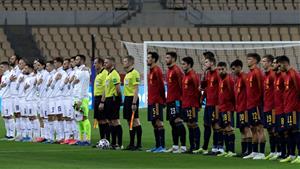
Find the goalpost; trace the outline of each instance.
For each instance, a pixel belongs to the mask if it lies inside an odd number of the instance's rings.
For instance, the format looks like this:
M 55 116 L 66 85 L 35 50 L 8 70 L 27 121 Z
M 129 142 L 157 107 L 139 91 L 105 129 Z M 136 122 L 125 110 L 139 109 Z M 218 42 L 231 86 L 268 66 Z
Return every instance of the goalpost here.
M 225 61 L 228 65 L 235 59 L 241 59 L 245 66 L 242 68 L 246 71 L 248 70 L 246 64 L 246 54 L 254 52 L 262 56 L 268 54 L 276 56 L 283 55 L 287 55 L 290 59 L 292 65 L 299 70 L 300 68 L 300 41 L 146 41 L 143 43 L 138 43 L 126 42 L 122 41 L 121 43 L 126 47 L 127 53 L 135 58 L 135 67 L 141 74 L 141 80 L 143 87 L 144 91 L 144 95 L 140 97 L 142 97 L 142 101 L 145 107 L 147 106 L 148 89 L 147 82 L 147 75 L 149 69 L 147 65 L 147 54 L 150 50 L 158 53 L 160 57 L 158 63 L 158 64 L 162 69 L 165 75 L 168 67 L 164 64 L 164 57 L 166 52 L 173 51 L 177 52 L 178 56 L 177 63 L 180 64 L 182 58 L 186 56 L 191 56 L 194 60 L 194 70 L 198 73 L 202 72 L 204 58 L 202 54 L 207 51 L 210 51 L 214 53 L 217 61 Z

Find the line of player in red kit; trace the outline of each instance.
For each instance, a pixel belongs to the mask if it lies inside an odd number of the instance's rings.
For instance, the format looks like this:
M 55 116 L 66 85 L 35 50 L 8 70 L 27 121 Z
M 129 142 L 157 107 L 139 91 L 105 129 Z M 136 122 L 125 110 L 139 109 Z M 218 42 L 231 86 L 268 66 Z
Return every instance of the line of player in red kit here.
M 205 59 L 204 64 L 204 70 L 201 75 L 201 81 L 193 68 L 194 62 L 191 57 L 185 57 L 180 61 L 182 70 L 176 65 L 177 55 L 174 51 L 166 53 L 165 60 L 168 69 L 166 81 L 168 93 L 166 98 L 165 94 L 162 70 L 156 64 L 159 58 L 158 54 L 154 52 L 149 52 L 147 60 L 150 71 L 148 78 L 148 119 L 153 124 L 156 146 L 148 151 L 150 152 L 199 153 L 203 154 L 230 157 L 237 156 L 235 149 L 235 134 L 234 130 L 235 126 L 240 129 L 241 135 L 241 156 L 245 159 L 264 160 L 275 160 L 280 159 L 280 162 L 300 163 L 300 155 L 296 156 L 296 147 L 300 153 L 300 112 L 300 77 L 296 70 L 290 66 L 290 62 L 288 56 L 282 56 L 274 57 L 271 55 L 266 55 L 262 57 L 262 62 L 260 55 L 256 53 L 250 53 L 246 55 L 249 72 L 244 74 L 243 69 L 243 62 L 237 59 L 231 62 L 230 67 L 232 74 L 228 73 L 229 69 L 225 62 L 220 62 L 217 64 L 215 56 L 212 52 L 208 52 L 202 53 Z M 163 108 L 165 104 L 167 107 L 167 119 L 171 125 L 173 145 L 170 149 L 166 150 L 164 140 Z M 198 124 L 198 112 L 201 107 L 203 98 L 206 100 L 203 119 L 204 127 L 204 143 L 200 148 L 200 130 Z M 266 138 L 263 130 L 267 128 L 271 152 L 265 157 L 265 150 Z M 186 123 L 189 133 L 190 150 L 187 150 L 185 140 L 186 134 L 184 123 Z M 208 150 L 209 142 L 211 135 L 213 135 L 213 143 L 211 151 Z M 261 60 L 263 72 L 258 66 Z

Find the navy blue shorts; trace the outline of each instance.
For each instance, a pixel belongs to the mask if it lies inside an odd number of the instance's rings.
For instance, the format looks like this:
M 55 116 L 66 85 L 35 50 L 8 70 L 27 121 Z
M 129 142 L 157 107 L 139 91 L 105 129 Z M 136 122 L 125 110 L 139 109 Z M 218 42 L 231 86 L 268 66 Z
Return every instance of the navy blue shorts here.
M 269 112 L 264 112 L 263 115 L 264 116 L 263 121 L 264 127 L 268 129 L 271 128 L 275 127 L 276 118 L 275 113 L 275 111 L 267 111 Z
M 300 128 L 300 124 L 299 126 L 300 120 L 300 112 L 297 112 L 296 111 L 292 112 L 286 113 L 286 125 L 287 129 L 294 129 L 299 130 Z
M 216 107 L 214 106 L 205 106 L 204 113 L 204 125 L 210 126 L 215 123 L 219 121 L 218 120 L 216 117 L 217 117 L 216 114 Z
M 286 130 L 287 128 L 285 121 L 286 123 L 286 114 L 282 113 L 283 114 L 276 115 L 276 123 L 275 121 L 276 127 L 276 131 L 281 132 Z
M 220 127 L 224 128 L 228 126 L 230 126 L 234 127 L 234 112 L 229 111 L 227 112 L 220 112 L 219 115 L 220 115 L 219 122 Z
M 190 123 L 195 123 L 193 122 L 197 123 L 198 121 L 198 111 L 199 109 L 194 107 L 190 107 L 188 108 L 184 108 L 182 109 L 183 119 L 184 121 Z
M 167 115 L 166 119 L 170 121 L 174 121 L 177 118 L 181 118 L 183 117 L 181 111 L 181 103 L 178 99 L 178 101 L 170 102 L 172 103 L 167 103 Z
M 260 124 L 262 124 L 262 117 L 261 112 L 259 108 L 260 107 L 253 107 L 255 108 L 248 109 L 248 115 L 249 121 L 249 125 L 254 126 Z
M 241 112 L 237 112 L 236 115 L 236 119 L 237 119 L 236 123 L 236 127 L 241 129 L 245 127 L 249 127 L 248 111 L 247 113 L 247 111 L 243 111 Z
M 161 121 L 163 121 L 163 105 L 161 104 L 154 104 L 152 105 L 148 105 L 148 121 L 153 121 L 159 119 Z

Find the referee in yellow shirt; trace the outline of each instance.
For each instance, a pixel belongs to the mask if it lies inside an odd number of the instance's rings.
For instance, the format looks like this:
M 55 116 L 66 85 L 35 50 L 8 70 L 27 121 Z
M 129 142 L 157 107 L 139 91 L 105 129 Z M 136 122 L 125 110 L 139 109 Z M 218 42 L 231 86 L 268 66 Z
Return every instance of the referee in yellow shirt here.
M 104 110 L 105 116 L 107 116 L 110 122 L 111 128 L 112 139 L 111 143 L 112 149 L 123 149 L 122 140 L 122 129 L 121 124 L 119 118 L 119 113 L 122 100 L 120 85 L 120 76 L 116 69 L 115 68 L 115 58 L 113 57 L 109 57 L 105 58 L 104 63 L 105 68 L 108 72 L 108 74 L 105 81 L 105 88 L 99 107 L 100 110 Z
M 97 75 L 94 82 L 94 126 L 98 124 L 99 125 L 100 139 L 106 139 L 110 141 L 109 121 L 107 116 L 105 116 L 104 111 L 100 111 L 99 107 L 101 100 L 103 92 L 104 94 L 105 85 L 105 81 L 108 74 L 108 71 L 104 68 L 103 63 L 104 65 L 104 61 L 102 58 L 98 57 L 94 60 L 94 64 L 97 74 Z
M 124 98 L 123 116 L 128 122 L 129 127 L 132 114 L 133 112 L 134 114 L 134 118 L 132 128 L 132 130 L 129 130 L 130 138 L 130 142 L 128 146 L 127 145 L 126 150 L 136 150 L 141 151 L 142 145 L 141 147 L 142 130 L 139 118 L 139 103 L 138 92 L 140 81 L 140 75 L 138 71 L 134 69 L 133 64 L 134 66 L 134 58 L 131 56 L 127 56 L 123 58 L 123 66 L 126 72 L 126 74 L 124 80 L 124 92 L 125 100 Z M 135 135 L 137 135 L 137 142 L 136 147 L 134 144 Z

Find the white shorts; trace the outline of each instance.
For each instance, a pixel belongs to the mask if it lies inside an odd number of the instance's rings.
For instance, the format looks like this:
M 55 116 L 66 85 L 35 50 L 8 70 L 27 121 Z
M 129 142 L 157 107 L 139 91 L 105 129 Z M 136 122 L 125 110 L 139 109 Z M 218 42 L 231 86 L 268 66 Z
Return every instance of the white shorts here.
M 67 117 L 72 118 L 74 117 L 74 113 L 73 102 L 72 98 L 66 98 L 64 101 L 64 112 L 63 117 Z
M 39 113 L 40 117 L 44 118 L 48 118 L 48 113 L 49 109 L 48 100 L 44 99 L 40 101 L 40 107 L 39 105 L 40 109 Z
M 37 102 L 35 101 L 27 101 L 27 104 L 28 116 L 37 116 L 38 112 L 37 111 Z
M 55 104 L 56 108 L 55 109 L 55 114 L 63 114 L 64 112 L 64 103 L 63 99 L 59 98 L 59 100 L 58 98 Z
M 20 101 L 18 97 L 14 97 L 13 99 L 12 97 L 13 108 L 13 112 L 16 113 L 20 113 L 21 109 L 20 108 Z
M 2 112 L 2 116 L 4 117 L 8 117 L 13 115 L 14 114 L 13 109 L 13 104 L 12 99 L 8 98 L 3 98 L 2 101 L 2 109 L 1 107 Z
M 49 111 L 48 115 L 55 115 L 56 111 L 55 113 L 56 109 L 56 103 L 54 99 L 49 99 L 48 106 L 48 113 Z

